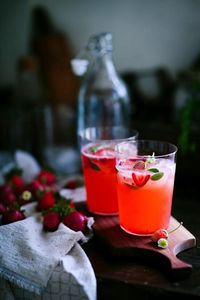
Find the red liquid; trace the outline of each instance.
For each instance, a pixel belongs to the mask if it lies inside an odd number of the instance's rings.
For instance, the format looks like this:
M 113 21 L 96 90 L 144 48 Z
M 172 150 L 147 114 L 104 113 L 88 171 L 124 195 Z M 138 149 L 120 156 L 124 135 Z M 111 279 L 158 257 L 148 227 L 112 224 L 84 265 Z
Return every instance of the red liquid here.
M 85 184 L 87 197 L 86 201 L 89 211 L 93 213 L 105 215 L 110 215 L 118 213 L 118 205 L 116 185 L 117 183 L 115 164 L 114 150 L 109 148 L 109 150 L 104 152 L 104 148 L 101 147 L 101 150 L 91 154 L 91 153 L 86 150 L 90 148 L 88 147 L 82 150 L 82 161 L 84 177 Z
M 160 166 L 160 169 L 164 174 L 162 178 L 156 181 L 151 180 L 151 176 L 143 186 L 136 186 L 132 177 L 132 171 L 120 171 L 120 167 L 117 175 L 118 179 L 117 190 L 118 188 L 119 209 L 120 225 L 125 231 L 133 234 L 142 235 L 148 235 L 153 233 L 159 228 L 167 229 L 171 214 L 172 199 L 174 182 L 175 164 L 166 162 L 163 170 Z M 136 176 L 143 174 L 145 176 L 150 176 L 153 174 L 149 172 L 145 171 L 139 171 L 135 172 Z

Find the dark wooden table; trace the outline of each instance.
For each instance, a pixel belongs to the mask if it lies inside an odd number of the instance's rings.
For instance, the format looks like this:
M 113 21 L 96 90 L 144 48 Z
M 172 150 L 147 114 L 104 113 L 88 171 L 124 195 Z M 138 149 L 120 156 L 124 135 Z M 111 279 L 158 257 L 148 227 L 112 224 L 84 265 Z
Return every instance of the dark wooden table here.
M 179 254 L 178 257 L 193 266 L 191 273 L 188 277 L 174 281 L 165 271 L 164 273 L 162 267 L 154 261 L 144 261 L 140 259 L 132 257 L 126 258 L 125 257 L 115 258 L 109 254 L 105 247 L 94 239 L 91 239 L 89 243 L 85 244 L 84 248 L 92 264 L 97 278 L 98 300 L 115 300 L 122 299 L 126 300 L 133 299 L 168 299 L 172 296 L 180 297 L 180 299 L 196 299 L 200 298 L 200 195 L 199 190 L 200 180 L 199 171 L 200 167 L 199 152 L 187 156 L 183 156 L 179 148 L 177 158 L 177 165 L 172 214 L 178 221 L 182 221 L 185 228 L 189 230 L 196 238 L 196 247 L 187 250 Z M 173 143 L 177 145 L 178 141 L 178 128 L 175 126 L 150 123 L 146 126 L 145 122 L 135 122 L 134 126 L 139 132 L 139 138 L 147 138 L 171 141 Z M 200 145 L 199 134 L 194 137 L 198 145 Z
M 180 299 L 193 299 L 200 298 L 200 200 L 195 190 L 191 189 L 189 194 L 189 189 L 184 190 L 184 185 L 175 188 L 172 215 L 178 220 L 184 222 L 184 226 L 196 237 L 197 241 L 196 247 L 187 250 L 179 254 L 178 257 L 186 262 L 190 263 L 193 267 L 191 274 L 188 277 L 174 281 L 163 270 L 155 261 L 149 262 L 136 259 L 132 257 L 127 258 L 123 257 L 117 258 L 112 257 L 106 250 L 103 245 L 99 244 L 95 239 L 91 239 L 90 242 L 83 246 L 91 262 L 95 272 L 97 280 L 98 294 L 98 300 L 105 299 L 121 299 L 169 299 L 170 296 L 180 296 Z

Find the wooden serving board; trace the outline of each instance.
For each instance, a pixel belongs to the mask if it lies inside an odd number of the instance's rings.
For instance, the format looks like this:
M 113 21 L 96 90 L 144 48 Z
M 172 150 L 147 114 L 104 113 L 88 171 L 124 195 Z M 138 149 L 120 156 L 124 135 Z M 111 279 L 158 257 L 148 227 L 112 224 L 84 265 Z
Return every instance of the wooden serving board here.
M 176 279 L 183 278 L 191 273 L 192 265 L 189 264 L 177 258 L 177 254 L 196 245 L 196 239 L 183 225 L 178 228 L 178 230 L 170 234 L 168 240 L 168 247 L 164 249 L 160 248 L 154 243 L 152 241 L 150 236 L 137 236 L 131 235 L 125 232 L 120 228 L 118 218 L 117 216 L 107 217 L 95 216 L 95 221 L 93 226 L 95 238 L 101 242 L 105 247 L 107 252 L 109 250 L 110 254 L 120 257 L 133 257 L 142 259 L 144 261 L 149 261 L 154 265 L 158 265 L 169 274 L 172 279 Z M 169 231 L 177 227 L 180 223 L 173 217 L 171 217 L 168 231 Z

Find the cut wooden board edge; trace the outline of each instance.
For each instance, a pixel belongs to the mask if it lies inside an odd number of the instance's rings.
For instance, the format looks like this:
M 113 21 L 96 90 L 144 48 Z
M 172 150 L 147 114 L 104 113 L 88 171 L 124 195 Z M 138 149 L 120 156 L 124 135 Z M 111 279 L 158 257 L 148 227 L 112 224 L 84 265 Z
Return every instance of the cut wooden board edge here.
M 118 256 L 136 256 L 137 257 L 141 250 L 141 253 L 145 254 L 145 250 L 148 257 L 153 259 L 159 258 L 161 262 L 163 257 L 163 263 L 168 267 L 164 270 L 170 274 L 170 278 L 174 280 L 184 278 L 190 274 L 192 269 L 192 265 L 183 261 L 177 257 L 177 254 L 196 246 L 196 239 L 193 234 L 182 225 L 181 226 L 181 231 L 177 232 L 176 235 L 172 233 L 170 237 L 171 244 L 169 248 L 164 249 L 158 248 L 154 245 L 150 246 L 150 242 L 149 237 L 145 237 L 146 242 L 147 240 L 146 246 L 142 247 L 135 246 L 128 247 L 113 245 L 109 242 L 108 237 L 104 238 L 103 231 L 109 228 L 106 225 L 108 217 L 102 219 L 100 218 L 102 221 L 103 228 L 98 224 L 96 228 L 96 232 L 97 238 L 101 239 L 108 248 L 111 255 Z M 169 231 L 177 227 L 180 223 L 172 215 L 170 221 Z M 117 219 L 112 219 L 114 220 L 113 224 L 115 223 Z M 183 240 L 183 234 L 186 239 L 187 240 Z M 119 230 L 122 230 L 119 225 Z M 130 237 L 134 237 L 131 234 Z M 96 222 L 98 223 L 98 218 Z

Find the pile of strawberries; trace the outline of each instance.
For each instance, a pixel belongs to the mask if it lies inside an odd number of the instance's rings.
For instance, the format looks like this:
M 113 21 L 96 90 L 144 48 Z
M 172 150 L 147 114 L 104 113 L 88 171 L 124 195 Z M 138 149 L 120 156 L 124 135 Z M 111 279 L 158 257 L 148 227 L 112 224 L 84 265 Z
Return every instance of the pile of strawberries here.
M 28 184 L 25 183 L 22 177 L 22 171 L 14 167 L 10 172 L 5 175 L 5 183 L 0 186 L 0 209 L 1 223 L 2 225 L 7 224 L 25 219 L 27 217 L 21 207 L 25 207 L 24 205 L 34 201 L 36 202 L 36 210 L 42 213 L 43 217 L 43 229 L 49 231 L 55 231 L 61 222 L 74 231 L 85 231 L 87 226 L 87 217 L 82 213 L 77 210 L 71 200 L 68 200 L 60 195 L 57 185 L 57 178 L 53 171 L 42 169 L 40 172 L 32 182 Z M 76 188 L 79 183 L 74 180 L 66 184 L 65 188 Z

